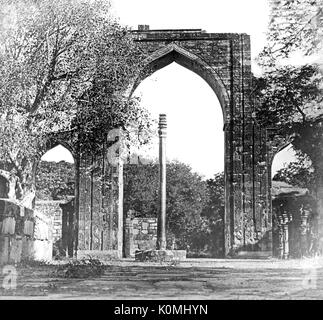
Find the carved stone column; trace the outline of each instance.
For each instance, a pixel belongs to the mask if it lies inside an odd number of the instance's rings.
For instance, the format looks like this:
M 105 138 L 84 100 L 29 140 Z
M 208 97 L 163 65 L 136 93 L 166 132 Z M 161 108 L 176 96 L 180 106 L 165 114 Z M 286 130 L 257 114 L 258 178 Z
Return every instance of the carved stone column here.
M 158 219 L 157 250 L 166 250 L 166 133 L 167 123 L 165 114 L 159 114 L 159 132 L 158 130 L 159 137 L 159 150 L 160 182 L 159 187 L 160 207 Z
M 284 247 L 284 239 L 283 222 L 283 218 L 280 214 L 278 217 L 278 251 L 278 257 L 281 259 L 283 259 Z
M 282 223 L 283 231 L 283 259 L 288 259 L 289 255 L 289 234 L 288 230 L 289 224 L 292 220 L 292 216 L 284 212 L 282 215 L 283 225 Z
M 301 256 L 303 257 L 306 255 L 307 251 L 307 224 L 309 215 L 309 211 L 302 208 L 301 211 L 301 217 L 300 230 L 300 234 L 301 252 Z

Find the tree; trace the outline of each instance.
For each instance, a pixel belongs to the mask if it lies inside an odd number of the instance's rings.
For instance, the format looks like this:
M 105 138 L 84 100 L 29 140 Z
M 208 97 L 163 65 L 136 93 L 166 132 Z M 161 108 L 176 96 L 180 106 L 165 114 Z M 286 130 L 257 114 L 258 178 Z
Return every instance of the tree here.
M 290 162 L 287 166 L 277 171 L 273 179 L 275 181 L 282 181 L 294 186 L 308 189 L 312 192 L 316 190 L 313 190 L 315 183 L 314 171 L 312 167 L 311 163 L 305 155 L 300 155 L 297 157 L 297 161 Z
M 224 227 L 223 223 L 224 209 L 224 173 L 217 174 L 214 179 L 210 179 L 205 181 L 187 165 L 179 162 L 170 162 L 167 166 L 167 232 L 168 238 L 175 237 L 177 248 L 188 249 L 189 254 L 193 254 L 199 256 L 205 254 L 218 257 L 223 255 L 223 236 Z M 124 169 L 124 209 L 125 213 L 132 212 L 134 215 L 142 217 L 149 216 L 157 216 L 159 208 L 159 168 L 158 164 L 153 163 L 146 165 L 126 165 Z
M 267 34 L 267 44 L 259 57 L 260 62 L 262 66 L 271 67 L 276 66 L 278 62 L 288 58 L 296 52 L 308 56 L 316 54 L 322 50 L 323 28 L 323 4 L 322 0 L 269 0 L 271 10 L 270 17 L 270 21 Z
M 187 246 L 193 247 L 197 245 L 193 238 L 197 233 L 201 231 L 201 227 L 204 222 L 201 215 L 208 198 L 207 186 L 205 181 L 187 165 L 179 162 L 171 162 L 167 164 L 166 182 L 167 180 L 167 221 L 167 228 L 168 238 L 174 236 L 177 242 L 178 247 L 186 249 Z M 124 209 L 126 213 L 130 210 L 134 210 L 136 215 L 141 216 L 157 216 L 159 208 L 159 168 L 158 164 L 153 163 L 146 165 L 126 165 L 124 171 L 125 176 L 124 183 Z
M 301 159 L 307 157 L 311 163 L 314 173 L 317 195 L 317 199 L 320 200 L 319 189 L 323 186 L 322 182 L 323 170 L 322 158 L 323 146 L 323 134 L 322 119 L 323 121 L 322 91 L 321 87 L 323 79 L 322 74 L 316 66 L 306 65 L 300 67 L 288 66 L 280 67 L 264 73 L 262 78 L 257 79 L 257 117 L 259 124 L 266 127 L 275 128 L 278 134 L 290 141 L 293 147 Z
M 207 221 L 207 225 L 208 227 L 206 231 L 207 236 L 209 245 L 209 250 L 217 257 L 222 257 L 224 254 L 224 218 L 225 208 L 224 173 L 222 172 L 215 175 L 214 178 L 207 180 L 208 196 L 208 201 L 203 211 L 202 215 Z
M 279 0 L 271 2 L 271 17 L 267 39 L 267 45 L 261 54 L 258 61 L 265 71 L 261 79 L 257 79 L 255 89 L 257 100 L 258 122 L 263 126 L 275 128 L 280 135 L 291 142 L 296 152 L 307 156 L 312 164 L 315 179 L 314 188 L 318 205 L 318 211 L 321 222 L 323 218 L 323 132 L 322 69 L 318 58 L 322 49 L 323 22 L 322 17 L 323 4 L 321 0 L 306 0 L 302 1 L 296 0 Z M 304 61 L 309 61 L 308 57 L 312 57 L 313 64 L 304 63 L 299 66 L 292 66 L 288 64 L 296 53 L 304 54 Z
M 159 171 L 158 164 L 152 163 L 144 165 L 128 164 L 124 165 L 124 201 L 123 208 L 126 215 L 133 210 L 136 216 L 142 217 L 149 216 L 157 216 L 158 210 Z
M 8 0 L 1 3 L 0 10 L 0 73 L 0 140 L 1 174 L 10 180 L 10 184 L 15 191 L 10 193 L 23 205 L 31 208 L 35 193 L 35 166 L 45 148 L 48 137 L 61 132 L 69 133 L 78 132 L 84 146 L 97 146 L 100 139 L 110 130 L 116 126 L 126 126 L 136 121 L 145 128 L 148 117 L 144 110 L 139 108 L 136 98 L 129 98 L 126 91 L 141 69 L 140 61 L 145 59 L 126 28 L 119 25 L 111 16 L 109 2 L 101 0 L 88 1 L 82 0 L 58 0 L 54 2 L 47 0 L 21 0 L 17 2 Z
M 167 165 L 167 230 L 169 240 L 176 236 L 178 248 L 189 249 L 189 253 L 200 256 L 204 254 L 219 257 L 223 255 L 224 207 L 224 173 L 218 173 L 214 178 L 205 181 L 197 174 L 192 172 L 190 167 L 182 163 L 172 162 Z M 137 217 L 157 216 L 159 205 L 159 165 L 154 163 L 143 165 L 125 165 L 124 170 L 124 214 L 130 213 Z M 74 164 L 63 161 L 57 163 L 53 162 L 41 161 L 36 175 L 37 191 L 37 199 L 60 199 L 74 194 Z
M 75 171 L 74 164 L 63 161 L 57 162 L 59 163 L 53 162 L 41 161 L 38 168 L 36 175 L 36 199 L 43 200 L 58 200 L 64 198 L 68 196 L 74 196 L 75 180 Z

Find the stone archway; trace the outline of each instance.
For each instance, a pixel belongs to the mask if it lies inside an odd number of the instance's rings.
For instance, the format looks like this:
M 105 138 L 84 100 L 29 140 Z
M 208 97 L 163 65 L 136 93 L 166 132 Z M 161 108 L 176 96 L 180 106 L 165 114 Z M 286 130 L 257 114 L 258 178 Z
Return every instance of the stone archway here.
M 255 108 L 252 93 L 252 81 L 250 47 L 250 37 L 246 34 L 224 34 L 208 33 L 199 29 L 171 30 L 149 30 L 140 28 L 132 32 L 134 39 L 146 54 L 145 68 L 133 86 L 131 93 L 145 77 L 175 61 L 182 66 L 198 74 L 208 83 L 217 96 L 222 108 L 224 124 L 225 144 L 225 255 L 232 254 L 241 251 L 259 251 L 271 253 L 272 243 L 272 224 L 270 182 L 270 155 L 272 151 L 271 137 L 267 130 L 260 127 L 254 119 Z M 104 146 L 102 155 L 95 159 L 78 152 L 78 192 L 80 200 L 76 209 L 79 215 L 78 253 L 90 251 L 111 252 L 122 257 L 123 221 L 122 198 L 122 165 L 112 165 L 107 162 L 107 146 Z M 102 168 L 101 173 L 93 172 L 89 174 L 86 168 L 91 166 L 95 162 Z M 101 174 L 104 181 L 111 181 L 111 188 L 107 190 L 103 188 L 102 180 L 96 180 L 96 174 Z
M 46 250 L 41 250 L 42 246 L 41 244 L 38 255 L 40 259 L 44 253 L 47 259 L 51 257 L 55 258 L 68 256 L 70 257 L 74 256 L 77 248 L 78 232 L 78 221 L 77 212 L 75 212 L 75 206 L 78 202 L 78 178 L 76 158 L 76 147 L 72 142 L 67 135 L 56 136 L 50 137 L 39 151 L 37 160 L 34 164 L 34 173 L 36 195 L 34 203 L 34 216 L 36 220 L 37 229 L 43 231 L 36 234 L 38 240 L 47 245 Z M 54 149 L 59 146 L 62 147 L 72 157 L 71 162 L 62 158 L 57 160 L 43 158 L 47 153 L 55 150 L 56 155 L 60 155 L 60 151 Z M 45 179 L 45 183 L 40 179 L 35 177 L 41 172 L 41 177 Z M 38 189 L 46 191 L 42 193 L 37 193 Z M 61 163 L 62 159 L 65 162 Z
M 228 119 L 227 117 L 230 101 L 227 91 L 221 79 L 214 69 L 199 57 L 176 44 L 172 43 L 163 47 L 150 55 L 146 60 L 144 69 L 132 88 L 131 93 L 132 94 L 140 83 L 142 81 L 157 71 L 167 66 L 173 62 L 175 62 L 187 69 L 194 72 L 207 82 L 214 92 L 219 100 L 222 110 L 224 123 L 226 123 Z
M 135 83 L 134 88 L 139 84 L 142 79 L 173 62 L 177 63 L 201 76 L 211 87 L 219 100 L 222 108 L 224 124 L 225 146 L 225 254 L 243 247 L 247 250 L 252 249 L 262 236 L 263 231 L 261 219 L 263 218 L 256 203 L 256 187 L 254 183 L 255 172 L 254 141 L 254 133 L 255 127 L 252 117 L 253 108 L 251 104 L 250 93 L 251 84 L 250 51 L 250 37 L 245 34 L 215 34 L 196 29 L 180 30 L 149 30 L 145 29 L 133 31 L 135 39 L 147 53 L 146 66 L 140 79 Z M 270 230 L 270 218 L 266 214 L 267 222 Z

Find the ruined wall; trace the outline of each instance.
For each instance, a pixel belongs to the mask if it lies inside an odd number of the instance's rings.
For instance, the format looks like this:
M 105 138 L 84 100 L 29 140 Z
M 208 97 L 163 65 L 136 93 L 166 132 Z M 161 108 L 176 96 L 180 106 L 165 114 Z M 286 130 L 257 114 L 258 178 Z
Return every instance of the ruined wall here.
M 270 204 L 270 183 L 268 179 L 268 167 L 266 167 L 267 148 L 266 141 L 266 132 L 255 123 L 253 115 L 255 110 L 251 95 L 252 81 L 250 48 L 250 36 L 246 34 L 220 34 L 208 33 L 199 29 L 177 30 L 145 30 L 135 30 L 133 35 L 147 53 L 147 69 L 143 76 L 143 78 L 173 62 L 176 62 L 201 76 L 213 89 L 221 104 L 224 118 L 225 146 L 225 253 L 229 254 L 239 250 L 253 250 L 270 251 L 272 226 Z M 261 245 L 257 245 L 264 240 Z
M 0 199 L 0 264 L 15 263 L 19 262 L 23 260 L 34 258 L 35 244 L 34 231 L 35 221 L 33 211 L 18 205 L 9 200 Z
M 35 216 L 44 216 L 48 218 L 50 225 L 49 227 L 50 231 L 50 237 L 53 241 L 54 243 L 62 238 L 62 209 L 60 205 L 61 204 L 65 203 L 67 201 L 61 200 L 45 200 L 43 201 L 36 201 L 35 208 Z
M 105 142 L 100 154 L 94 156 L 86 152 L 80 153 L 78 179 L 78 222 L 78 233 L 77 254 L 82 255 L 87 251 L 101 251 L 112 254 L 114 256 L 122 257 L 123 245 L 123 210 L 122 206 L 123 200 L 123 167 L 121 161 L 117 161 L 117 163 L 108 162 L 106 142 Z
M 145 218 L 126 218 L 125 222 L 125 226 L 124 233 L 125 231 L 124 246 L 124 251 L 125 257 L 135 257 L 135 250 L 143 250 L 156 249 L 157 235 L 157 217 L 147 217 Z
M 268 136 L 267 131 L 258 126 L 254 118 L 255 106 L 251 96 L 252 86 L 250 35 L 244 34 L 222 34 L 208 33 L 199 29 L 175 30 L 150 30 L 133 30 L 133 37 L 147 54 L 146 66 L 133 89 L 147 76 L 171 63 L 176 62 L 201 76 L 209 84 L 220 101 L 223 113 L 225 142 L 225 255 L 232 254 L 240 250 L 263 251 L 272 251 L 272 218 L 270 186 L 270 172 L 271 164 L 270 154 L 272 147 L 267 140 Z M 103 145 L 100 154 L 94 155 L 86 151 L 78 150 L 76 160 L 76 198 L 77 224 L 76 236 L 78 240 L 74 247 L 79 251 L 112 251 L 121 257 L 123 252 L 123 236 L 122 183 L 122 163 L 112 164 L 108 162 L 107 145 Z

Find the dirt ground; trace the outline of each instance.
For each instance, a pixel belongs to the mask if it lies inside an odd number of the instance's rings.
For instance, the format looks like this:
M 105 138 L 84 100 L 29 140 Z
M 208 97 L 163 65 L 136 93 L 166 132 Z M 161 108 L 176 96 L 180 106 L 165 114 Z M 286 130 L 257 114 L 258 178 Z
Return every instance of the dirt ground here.
M 17 288 L 5 289 L 2 284 L 0 291 L 0 299 L 123 299 L 204 299 L 323 299 L 323 260 L 313 259 L 284 261 L 270 260 L 242 260 L 188 259 L 187 261 L 172 265 L 168 263 L 140 263 L 129 260 L 107 262 L 105 274 L 97 278 L 77 279 L 67 279 L 55 277 L 54 272 L 57 266 L 51 265 L 31 267 L 27 266 L 17 266 Z M 2 276 L 0 284 L 4 281 Z

